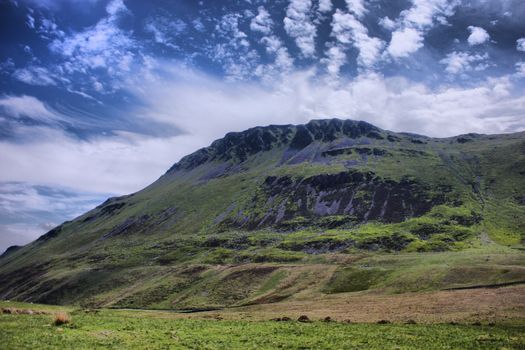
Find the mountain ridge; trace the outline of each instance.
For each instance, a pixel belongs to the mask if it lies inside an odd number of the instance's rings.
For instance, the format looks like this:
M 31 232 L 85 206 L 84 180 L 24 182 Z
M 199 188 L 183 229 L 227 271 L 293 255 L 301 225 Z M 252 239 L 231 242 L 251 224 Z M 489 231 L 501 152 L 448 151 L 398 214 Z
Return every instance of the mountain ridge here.
M 142 190 L 125 196 L 113 197 L 81 216 L 58 226 L 28 245 L 5 254 L 0 260 L 0 298 L 56 303 L 82 303 L 96 306 L 182 308 L 222 307 L 254 302 L 259 299 L 276 301 L 294 297 L 302 288 L 320 290 L 333 290 L 324 284 L 345 268 L 341 261 L 372 259 L 364 265 L 376 265 L 375 256 L 407 254 L 415 259 L 426 259 L 427 254 L 456 254 L 473 251 L 476 263 L 458 258 L 462 269 L 481 269 L 484 249 L 518 260 L 525 235 L 525 205 L 521 204 L 525 194 L 525 133 L 494 135 L 465 134 L 447 138 L 437 138 L 387 131 L 362 121 L 329 119 L 312 121 L 303 125 L 273 125 L 232 133 L 181 159 L 156 181 Z M 455 287 L 447 269 L 434 276 L 431 284 L 423 288 L 402 263 L 398 271 L 380 263 L 369 281 L 357 289 L 398 291 Z M 525 279 L 522 268 L 496 265 L 475 283 L 497 280 L 505 283 Z M 364 266 L 349 264 L 357 275 L 367 272 Z M 319 278 L 302 280 L 300 271 Z M 326 265 L 326 276 L 317 264 Z M 275 284 L 273 288 L 263 287 L 270 281 Z M 459 286 L 471 283 L 467 278 Z

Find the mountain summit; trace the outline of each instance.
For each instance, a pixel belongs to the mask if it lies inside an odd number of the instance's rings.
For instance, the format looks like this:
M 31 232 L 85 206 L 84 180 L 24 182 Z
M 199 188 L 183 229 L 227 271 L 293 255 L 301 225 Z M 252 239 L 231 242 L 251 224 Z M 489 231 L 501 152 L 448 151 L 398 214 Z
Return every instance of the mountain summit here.
M 315 284 L 335 279 L 333 266 L 368 254 L 413 253 L 471 250 L 484 244 L 522 247 L 525 229 L 525 134 L 487 135 L 471 134 L 448 138 L 431 138 L 419 135 L 386 131 L 362 121 L 331 119 L 312 121 L 304 125 L 273 125 L 232 133 L 183 158 L 150 186 L 134 194 L 110 199 L 78 218 L 60 225 L 25 247 L 10 250 L 0 260 L 0 298 L 52 303 L 82 303 L 99 306 L 194 309 L 279 301 L 291 297 L 305 288 L 332 288 Z M 371 275 L 357 290 L 372 289 L 379 286 L 397 291 L 400 279 L 378 278 L 389 273 L 387 268 Z M 494 277 L 505 282 L 519 278 L 524 273 L 510 269 L 512 273 Z M 446 288 L 451 282 L 438 280 L 427 288 Z M 407 280 L 402 289 L 420 288 Z

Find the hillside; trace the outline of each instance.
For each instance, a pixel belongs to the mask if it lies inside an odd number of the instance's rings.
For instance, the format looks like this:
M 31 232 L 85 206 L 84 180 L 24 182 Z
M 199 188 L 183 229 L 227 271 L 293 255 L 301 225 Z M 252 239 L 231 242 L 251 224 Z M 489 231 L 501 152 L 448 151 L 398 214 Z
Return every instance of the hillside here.
M 441 139 L 383 130 L 365 122 L 332 119 L 311 121 L 307 124 L 259 127 L 227 135 L 209 146 L 183 158 L 155 182 L 137 193 L 110 199 L 76 219 L 63 223 L 27 246 L 10 250 L 0 258 L 0 298 L 45 303 L 135 308 L 181 309 L 205 309 L 317 299 L 327 295 L 372 291 L 384 293 L 416 292 L 471 287 L 525 283 L 525 133 L 498 135 L 471 134 Z

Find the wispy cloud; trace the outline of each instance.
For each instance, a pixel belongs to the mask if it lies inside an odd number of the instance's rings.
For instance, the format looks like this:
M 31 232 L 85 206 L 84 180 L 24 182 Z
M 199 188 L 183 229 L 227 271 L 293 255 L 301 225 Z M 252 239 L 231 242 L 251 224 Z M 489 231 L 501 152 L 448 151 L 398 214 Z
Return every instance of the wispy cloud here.
M 454 51 L 439 62 L 446 65 L 446 72 L 453 74 L 458 74 L 475 70 L 478 71 L 486 69 L 488 65 L 487 61 L 489 57 L 487 53 L 483 54 L 470 54 L 466 52 L 458 52 Z
M 42 102 L 34 97 L 25 95 L 17 96 L 5 95 L 7 96 L 0 97 L 0 108 L 3 109 L 4 115 L 6 114 L 11 117 L 19 119 L 25 117 L 40 121 L 49 122 L 60 120 L 63 120 L 63 117 L 51 110 Z
M 142 62 L 143 57 L 136 54 L 135 50 L 138 45 L 130 33 L 120 28 L 118 24 L 120 19 L 130 13 L 122 0 L 113 0 L 108 3 L 106 10 L 107 16 L 100 20 L 97 24 L 82 31 L 65 34 L 52 28 L 47 33 L 57 36 L 50 45 L 51 51 L 55 54 L 64 57 L 64 62 L 59 65 L 58 69 L 67 74 L 81 73 L 86 74 L 95 70 L 100 69 L 107 73 L 110 77 L 116 78 L 130 71 L 132 66 Z
M 45 67 L 33 66 L 18 69 L 13 72 L 13 77 L 21 81 L 30 85 L 44 86 L 55 85 L 57 84 L 57 77 Z
M 259 60 L 259 56 L 256 51 L 252 48 L 247 34 L 239 28 L 239 23 L 243 16 L 238 13 L 230 13 L 222 17 L 216 27 L 216 31 L 219 36 L 218 44 L 217 42 L 211 50 L 213 60 L 221 63 L 226 75 L 226 79 L 231 80 L 240 80 L 252 77 Z
M 155 42 L 175 49 L 179 49 L 177 42 L 185 31 L 187 27 L 187 23 L 178 18 L 173 18 L 162 15 L 158 15 L 146 19 L 144 27 L 145 31 L 151 33 Z

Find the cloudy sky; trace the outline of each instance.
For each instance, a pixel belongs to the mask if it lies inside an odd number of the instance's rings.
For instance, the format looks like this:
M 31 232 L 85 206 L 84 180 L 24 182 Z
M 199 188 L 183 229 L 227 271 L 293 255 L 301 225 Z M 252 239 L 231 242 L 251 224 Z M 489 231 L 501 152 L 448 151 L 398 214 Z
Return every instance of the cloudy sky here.
M 519 0 L 181 0 L 0 0 L 0 252 L 12 244 L 25 244 L 64 220 L 71 219 L 111 196 L 131 193 L 150 183 L 183 156 L 232 131 L 239 131 L 256 125 L 302 123 L 315 118 L 337 117 L 364 120 L 386 129 L 419 133 L 434 136 L 450 136 L 468 132 L 497 133 L 525 130 L 525 1 Z

